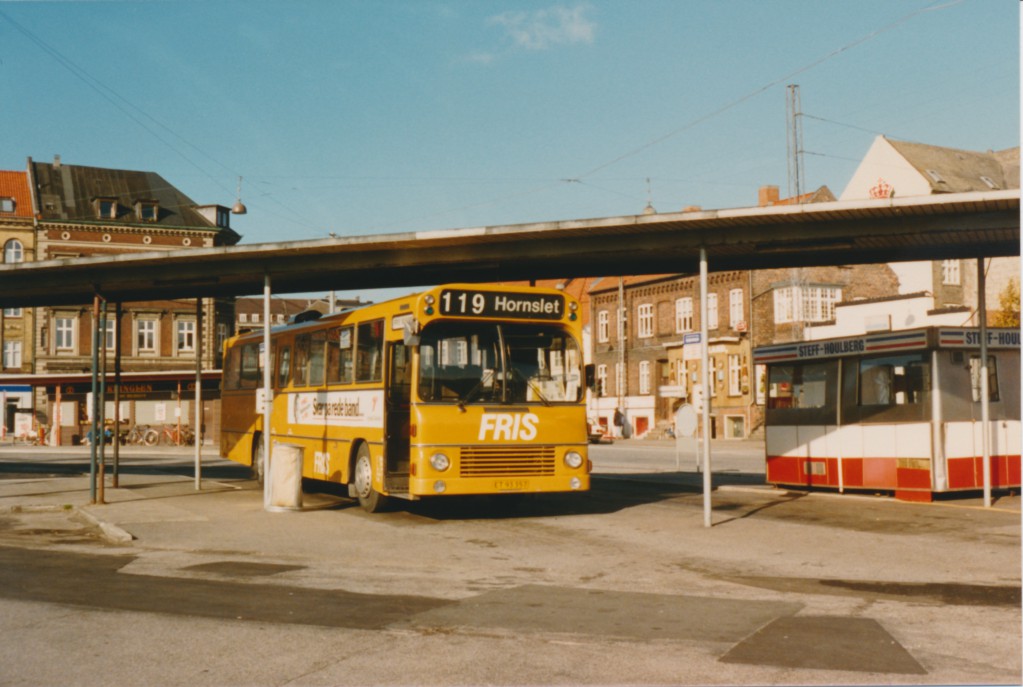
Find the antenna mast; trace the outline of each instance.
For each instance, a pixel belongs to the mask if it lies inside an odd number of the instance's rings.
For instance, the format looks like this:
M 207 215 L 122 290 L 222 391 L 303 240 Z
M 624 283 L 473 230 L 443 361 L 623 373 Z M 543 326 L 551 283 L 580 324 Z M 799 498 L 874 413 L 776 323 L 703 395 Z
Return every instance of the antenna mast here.
M 788 130 L 787 135 L 788 171 L 788 197 L 798 200 L 802 193 L 803 142 L 801 100 L 798 84 L 789 84 L 787 88 L 787 120 Z

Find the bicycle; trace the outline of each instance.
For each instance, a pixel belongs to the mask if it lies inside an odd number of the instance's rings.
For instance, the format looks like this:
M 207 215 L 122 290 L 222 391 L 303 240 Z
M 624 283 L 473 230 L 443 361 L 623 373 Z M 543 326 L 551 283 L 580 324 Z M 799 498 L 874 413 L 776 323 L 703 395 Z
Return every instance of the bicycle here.
M 192 445 L 194 442 L 194 432 L 188 426 L 179 428 L 175 425 L 165 425 L 158 435 L 158 441 L 162 444 L 164 443 L 172 445 Z
M 141 424 L 135 424 L 126 434 L 122 444 L 142 445 L 146 443 L 145 438 L 148 432 L 152 431 L 149 425 Z

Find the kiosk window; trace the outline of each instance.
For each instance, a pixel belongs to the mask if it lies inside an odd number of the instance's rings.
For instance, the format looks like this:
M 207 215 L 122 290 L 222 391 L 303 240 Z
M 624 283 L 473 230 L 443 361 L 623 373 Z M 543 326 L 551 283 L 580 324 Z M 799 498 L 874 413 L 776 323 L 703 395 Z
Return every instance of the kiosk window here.
M 981 358 L 978 354 L 970 356 L 969 365 L 971 382 L 972 400 L 975 402 L 980 402 L 982 397 L 981 384 Z M 988 373 L 989 393 L 989 402 L 997 402 L 1000 400 L 998 382 L 996 360 L 995 356 L 989 356 L 987 368 Z
M 823 408 L 827 405 L 829 377 L 834 374 L 835 362 L 823 362 L 791 365 L 774 365 L 769 368 L 768 389 L 768 409 L 802 409 Z
M 930 390 L 930 366 L 922 354 L 908 355 L 861 359 L 859 366 L 859 406 L 898 406 L 924 403 Z

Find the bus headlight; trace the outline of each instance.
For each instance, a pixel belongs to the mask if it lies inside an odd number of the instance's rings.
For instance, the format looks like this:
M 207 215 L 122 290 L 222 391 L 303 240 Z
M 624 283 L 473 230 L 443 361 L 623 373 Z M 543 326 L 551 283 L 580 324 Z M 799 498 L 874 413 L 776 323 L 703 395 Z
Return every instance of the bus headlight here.
M 582 455 L 575 451 L 568 451 L 564 457 L 564 461 L 567 467 L 573 469 L 577 469 L 583 465 L 584 459 Z
M 450 460 L 444 453 L 435 453 L 430 458 L 430 463 L 434 470 L 442 472 L 447 470 L 450 466 Z

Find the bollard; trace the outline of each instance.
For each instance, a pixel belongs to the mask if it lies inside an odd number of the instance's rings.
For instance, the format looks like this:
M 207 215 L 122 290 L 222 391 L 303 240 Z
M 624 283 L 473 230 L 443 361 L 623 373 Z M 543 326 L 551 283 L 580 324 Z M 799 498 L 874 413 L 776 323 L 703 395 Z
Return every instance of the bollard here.
M 270 498 L 266 510 L 277 512 L 297 510 L 302 510 L 302 482 L 303 448 L 298 445 L 274 442 L 269 469 L 270 491 Z

